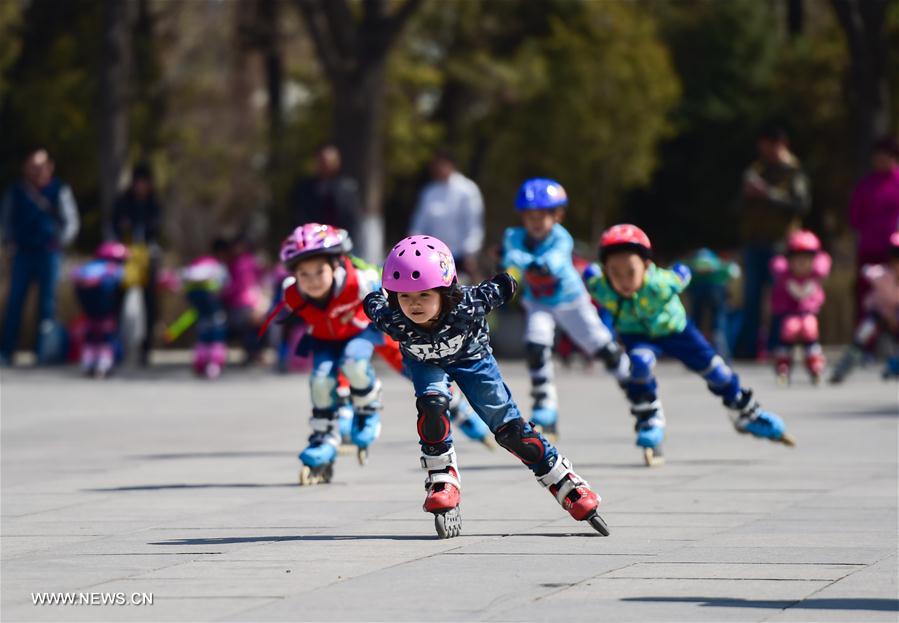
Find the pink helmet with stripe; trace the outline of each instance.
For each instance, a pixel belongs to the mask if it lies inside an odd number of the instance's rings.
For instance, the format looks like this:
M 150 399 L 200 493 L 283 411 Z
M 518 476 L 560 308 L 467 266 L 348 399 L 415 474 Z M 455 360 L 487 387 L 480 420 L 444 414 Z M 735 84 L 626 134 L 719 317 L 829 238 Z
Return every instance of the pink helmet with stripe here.
M 382 279 L 384 289 L 394 292 L 416 292 L 441 287 L 451 286 L 456 280 L 456 269 L 452 254 L 447 245 L 435 237 L 424 235 L 415 235 L 403 239 L 394 246 L 385 261 Z
M 316 223 L 307 223 L 296 228 L 282 243 L 279 255 L 281 262 L 288 266 L 306 257 L 317 255 L 342 255 L 350 252 L 352 244 L 347 231 L 328 225 Z

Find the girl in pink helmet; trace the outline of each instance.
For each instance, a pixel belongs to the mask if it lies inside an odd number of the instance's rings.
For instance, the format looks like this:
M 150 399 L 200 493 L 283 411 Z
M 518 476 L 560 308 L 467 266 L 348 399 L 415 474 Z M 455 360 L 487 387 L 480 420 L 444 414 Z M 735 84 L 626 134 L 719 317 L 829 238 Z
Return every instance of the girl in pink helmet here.
M 825 300 L 825 293 L 822 283 L 831 270 L 831 256 L 823 251 L 818 237 L 812 231 L 800 230 L 793 233 L 788 237 L 786 254 L 772 258 L 770 268 L 773 279 L 771 294 L 771 330 L 773 334 L 775 369 L 779 383 L 789 384 L 795 348 L 801 346 L 804 351 L 806 367 L 814 384 L 819 383 L 825 366 L 825 359 L 819 340 L 818 314 Z
M 490 347 L 486 317 L 491 310 L 509 301 L 517 288 L 515 280 L 505 272 L 474 287 L 459 286 L 451 252 L 443 242 L 431 236 L 417 235 L 405 238 L 393 247 L 384 264 L 382 284 L 387 293 L 373 292 L 365 298 L 365 311 L 375 326 L 398 341 L 415 390 L 418 415 L 417 426 L 422 453 L 421 465 L 427 471 L 424 510 L 434 514 L 437 533 L 442 539 L 457 536 L 461 530 L 460 500 L 461 484 L 452 438 L 449 414 L 449 383 L 455 381 L 474 409 L 494 434 L 496 441 L 523 462 L 576 520 L 586 520 L 600 533 L 607 535 L 609 531 L 597 511 L 600 498 L 573 470 L 570 462 L 523 418 L 503 380 Z

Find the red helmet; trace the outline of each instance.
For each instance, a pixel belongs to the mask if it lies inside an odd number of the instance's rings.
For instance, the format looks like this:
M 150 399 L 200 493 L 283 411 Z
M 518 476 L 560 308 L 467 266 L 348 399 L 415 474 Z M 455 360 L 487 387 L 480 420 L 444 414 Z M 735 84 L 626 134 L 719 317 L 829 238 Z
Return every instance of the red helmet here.
M 652 254 L 652 246 L 649 238 L 643 230 L 633 224 L 618 224 L 605 231 L 600 238 L 599 249 L 600 262 L 604 262 L 611 252 L 626 249 L 637 253 L 648 260 Z
M 821 243 L 817 236 L 812 232 L 808 230 L 801 230 L 791 233 L 787 242 L 787 249 L 789 253 L 817 253 L 821 251 Z

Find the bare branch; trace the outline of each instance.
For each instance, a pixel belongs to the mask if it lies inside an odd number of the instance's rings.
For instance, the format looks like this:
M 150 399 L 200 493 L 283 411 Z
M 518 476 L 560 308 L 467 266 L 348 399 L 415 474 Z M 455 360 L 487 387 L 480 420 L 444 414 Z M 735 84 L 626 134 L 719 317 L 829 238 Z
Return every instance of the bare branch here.
M 341 72 L 341 65 L 339 53 L 329 38 L 326 28 L 322 23 L 321 3 L 314 0 L 297 0 L 297 5 L 303 16 L 303 20 L 312 39 L 320 62 L 325 72 L 331 80 L 336 79 Z

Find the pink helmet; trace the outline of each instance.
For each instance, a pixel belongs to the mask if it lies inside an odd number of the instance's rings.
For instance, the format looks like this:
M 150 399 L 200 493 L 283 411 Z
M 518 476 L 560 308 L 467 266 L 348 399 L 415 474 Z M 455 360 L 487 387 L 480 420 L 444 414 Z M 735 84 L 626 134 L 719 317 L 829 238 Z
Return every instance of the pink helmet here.
M 451 286 L 456 280 L 456 271 L 452 253 L 445 243 L 434 237 L 425 235 L 416 235 L 405 238 L 396 244 L 388 255 L 384 265 L 382 281 L 386 290 L 396 292 L 416 292 L 441 287 Z
M 296 228 L 282 243 L 279 256 L 282 263 L 289 265 L 294 263 L 303 258 L 314 255 L 340 255 L 348 253 L 353 247 L 347 231 L 328 225 L 316 223 L 308 223 Z
M 789 237 L 787 243 L 787 248 L 789 253 L 816 253 L 821 251 L 821 243 L 817 236 L 812 232 L 808 230 L 800 230 L 792 233 Z
M 127 248 L 123 243 L 112 241 L 108 241 L 100 244 L 95 253 L 96 258 L 110 261 L 123 262 L 128 258 L 129 253 Z
M 889 241 L 891 250 L 895 251 L 899 251 L 899 230 L 890 235 Z

